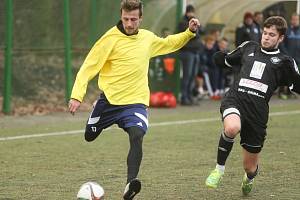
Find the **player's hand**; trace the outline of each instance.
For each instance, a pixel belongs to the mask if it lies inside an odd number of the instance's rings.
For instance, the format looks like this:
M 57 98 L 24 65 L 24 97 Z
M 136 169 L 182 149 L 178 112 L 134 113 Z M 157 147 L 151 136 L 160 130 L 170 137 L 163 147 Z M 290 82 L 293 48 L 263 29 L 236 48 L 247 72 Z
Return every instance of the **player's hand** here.
M 81 102 L 75 99 L 70 99 L 69 103 L 68 107 L 69 105 L 69 112 L 73 115 L 74 115 L 76 111 L 77 111 L 80 106 Z
M 200 27 L 200 23 L 198 19 L 194 18 L 192 18 L 191 20 L 190 18 L 189 25 L 189 30 L 192 32 L 196 32 L 199 27 Z

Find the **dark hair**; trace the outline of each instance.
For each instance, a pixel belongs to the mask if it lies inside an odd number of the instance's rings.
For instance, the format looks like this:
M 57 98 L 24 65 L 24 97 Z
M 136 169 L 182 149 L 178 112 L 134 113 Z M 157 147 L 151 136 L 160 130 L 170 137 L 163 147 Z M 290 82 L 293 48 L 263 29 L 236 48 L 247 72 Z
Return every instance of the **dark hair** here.
M 193 5 L 187 5 L 186 8 L 186 13 L 193 12 L 195 12 L 195 9 Z
M 287 30 L 287 23 L 285 19 L 283 17 L 279 16 L 274 16 L 267 18 L 264 23 L 264 26 L 262 27 L 270 28 L 271 26 L 275 26 L 277 31 L 279 32 L 280 36 L 283 35 L 285 35 Z
M 142 1 L 138 0 L 121 0 L 121 4 L 120 9 L 122 14 L 122 10 L 129 11 L 131 11 L 139 9 L 139 16 L 140 18 L 143 14 L 143 5 Z
M 253 14 L 250 12 L 246 12 L 244 15 L 244 20 L 248 18 L 254 19 L 253 18 Z

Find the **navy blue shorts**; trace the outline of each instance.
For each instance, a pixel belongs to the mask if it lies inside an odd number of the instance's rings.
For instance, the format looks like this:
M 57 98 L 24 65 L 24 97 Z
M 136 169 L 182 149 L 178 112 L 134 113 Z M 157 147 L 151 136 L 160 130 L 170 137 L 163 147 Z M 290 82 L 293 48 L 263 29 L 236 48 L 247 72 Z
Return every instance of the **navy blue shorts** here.
M 147 106 L 143 104 L 116 105 L 110 104 L 103 93 L 96 103 L 96 104 L 91 113 L 86 125 L 86 134 L 92 134 L 97 137 L 101 133 L 103 129 L 107 128 L 116 123 L 119 127 L 124 129 L 135 126 L 140 128 L 146 133 L 148 126 L 148 119 Z

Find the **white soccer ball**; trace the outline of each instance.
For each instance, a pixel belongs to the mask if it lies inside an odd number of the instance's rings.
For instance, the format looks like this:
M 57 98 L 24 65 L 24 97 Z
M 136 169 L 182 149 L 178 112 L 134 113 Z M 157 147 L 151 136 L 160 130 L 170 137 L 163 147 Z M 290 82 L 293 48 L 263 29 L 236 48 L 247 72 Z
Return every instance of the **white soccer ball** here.
M 77 200 L 102 200 L 104 196 L 104 190 L 98 183 L 94 182 L 85 182 L 80 188 L 77 195 Z

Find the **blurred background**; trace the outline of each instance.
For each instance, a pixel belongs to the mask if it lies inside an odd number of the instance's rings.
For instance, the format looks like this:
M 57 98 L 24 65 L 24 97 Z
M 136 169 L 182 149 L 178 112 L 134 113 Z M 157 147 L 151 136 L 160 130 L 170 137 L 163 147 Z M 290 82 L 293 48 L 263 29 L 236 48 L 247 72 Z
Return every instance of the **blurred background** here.
M 0 0 L 0 104 L 1 102 L 0 113 L 13 114 L 40 114 L 51 111 L 66 111 L 66 105 L 75 76 L 89 50 L 97 39 L 111 27 L 117 23 L 120 17 L 120 0 L 32 0 L 28 1 L 20 0 Z M 263 13 L 264 18 L 274 15 L 280 15 L 289 19 L 293 13 L 299 11 L 299 6 L 296 1 L 258 0 L 225 0 L 221 1 L 215 0 L 144 0 L 144 14 L 142 27 L 152 31 L 158 35 L 162 36 L 162 31 L 165 27 L 172 33 L 176 33 L 178 24 L 184 13 L 186 6 L 190 4 L 194 6 L 196 15 L 200 20 L 206 33 L 214 29 L 220 30 L 220 36 L 228 39 L 229 49 L 234 49 L 235 30 L 243 20 L 245 12 L 254 12 L 259 11 Z M 175 62 L 175 72 L 169 77 L 160 66 L 162 62 L 154 59 L 150 63 L 149 78 L 151 91 L 169 90 L 175 94 L 178 99 L 180 95 L 180 62 Z M 88 104 L 94 100 L 99 94 L 95 81 L 91 82 L 84 102 Z M 84 104 L 81 109 L 86 109 Z

